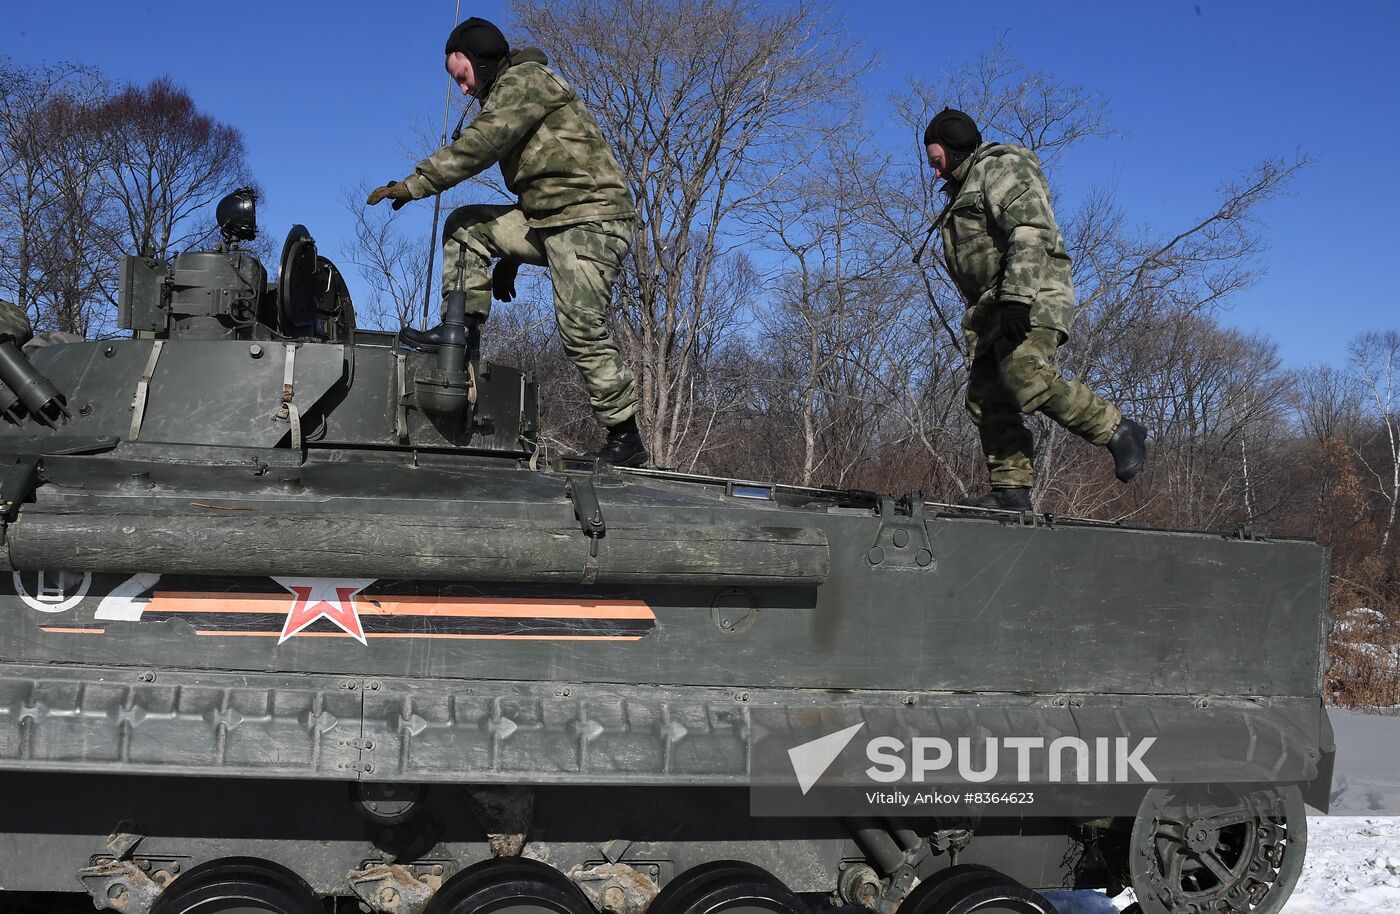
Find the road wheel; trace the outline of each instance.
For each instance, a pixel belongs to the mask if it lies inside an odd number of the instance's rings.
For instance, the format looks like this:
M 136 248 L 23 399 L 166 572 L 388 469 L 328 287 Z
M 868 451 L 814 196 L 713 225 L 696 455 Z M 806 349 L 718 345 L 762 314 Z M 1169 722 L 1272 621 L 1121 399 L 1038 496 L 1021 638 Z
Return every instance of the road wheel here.
M 717 861 L 690 869 L 666 884 L 648 909 L 647 914 L 764 914 L 806 914 L 807 906 L 778 879 L 758 866 L 737 861 Z
M 163 891 L 151 910 L 151 914 L 321 914 L 322 906 L 305 882 L 285 868 L 273 863 L 253 858 L 229 858 L 198 866 L 181 875 Z
M 529 858 L 495 858 L 471 866 L 456 876 L 434 895 L 426 910 L 426 914 L 596 914 L 587 898 L 575 884 L 552 866 Z
M 920 883 L 909 895 L 900 907 L 901 914 L 1055 914 L 1055 908 L 1047 899 L 1008 876 L 992 868 L 980 865 L 966 864 L 949 867 Z

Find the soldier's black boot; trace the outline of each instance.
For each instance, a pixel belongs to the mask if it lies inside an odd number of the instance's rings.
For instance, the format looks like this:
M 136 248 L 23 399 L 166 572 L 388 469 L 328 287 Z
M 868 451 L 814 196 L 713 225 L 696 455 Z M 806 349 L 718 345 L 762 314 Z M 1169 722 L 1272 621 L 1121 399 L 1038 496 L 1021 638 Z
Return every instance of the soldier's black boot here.
M 441 346 L 443 325 L 440 324 L 427 330 L 419 330 L 410 326 L 403 326 L 398 335 L 398 340 L 401 347 L 427 353 L 436 353 Z
M 402 327 L 398 335 L 398 340 L 401 347 L 426 353 L 438 353 L 442 342 L 443 325 L 441 324 L 427 330 L 419 330 L 410 326 Z M 467 341 L 467 352 L 474 355 L 479 349 L 480 327 L 479 318 L 469 315 L 466 319 Z
M 1000 486 L 991 488 L 990 493 L 982 496 L 971 496 L 960 499 L 958 505 L 964 507 L 1030 512 L 1034 510 L 1031 501 L 1029 487 L 1019 486 Z
M 1123 483 L 1131 481 L 1145 466 L 1147 459 L 1147 433 L 1143 426 L 1132 419 L 1124 417 L 1106 445 L 1114 460 L 1116 477 Z
M 646 464 L 649 456 L 642 441 L 635 417 L 630 417 L 622 422 L 609 428 L 606 441 L 596 454 L 592 455 L 597 459 L 609 462 L 615 466 L 640 467 Z

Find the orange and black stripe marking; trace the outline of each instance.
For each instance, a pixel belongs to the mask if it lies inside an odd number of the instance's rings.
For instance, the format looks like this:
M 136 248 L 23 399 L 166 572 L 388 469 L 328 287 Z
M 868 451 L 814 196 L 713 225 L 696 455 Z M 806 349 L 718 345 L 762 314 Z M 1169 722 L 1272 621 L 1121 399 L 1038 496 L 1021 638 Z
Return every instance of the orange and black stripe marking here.
M 96 574 L 80 608 L 38 620 L 41 631 L 57 634 L 105 634 L 136 622 L 176 622 L 199 636 L 271 638 L 357 638 L 350 631 L 360 631 L 368 639 L 469 639 L 553 641 L 637 641 L 657 626 L 651 606 L 630 589 L 539 585 L 437 583 L 407 580 L 351 581 L 352 587 L 336 589 L 336 579 L 313 579 L 328 584 L 308 599 L 309 589 L 299 596 L 273 578 L 156 577 L 147 590 L 134 594 L 127 577 Z M 311 615 L 317 618 L 285 635 L 294 606 L 302 618 Z M 117 613 L 104 615 L 109 595 L 123 594 L 124 603 Z
M 359 594 L 353 600 L 367 639 L 382 638 L 603 640 L 637 640 L 646 635 L 656 623 L 651 607 L 639 599 L 582 599 L 563 597 L 465 597 Z M 201 635 L 279 637 L 293 596 L 289 594 L 261 593 L 223 594 L 156 591 L 143 615 L 143 619 L 180 619 Z M 351 637 L 324 618 L 295 636 Z

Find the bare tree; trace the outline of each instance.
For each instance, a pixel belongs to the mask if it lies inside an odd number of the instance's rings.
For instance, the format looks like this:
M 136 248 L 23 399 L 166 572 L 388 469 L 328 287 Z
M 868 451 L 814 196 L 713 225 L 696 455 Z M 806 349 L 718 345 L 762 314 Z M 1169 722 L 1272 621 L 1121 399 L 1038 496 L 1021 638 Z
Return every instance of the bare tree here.
M 1388 547 L 1400 504 L 1400 332 L 1390 331 L 1364 333 L 1350 345 L 1351 366 L 1354 376 L 1366 393 L 1381 447 L 1357 448 L 1356 453 L 1373 479 L 1376 491 L 1384 501 L 1386 518 L 1382 526 L 1381 549 Z
M 62 93 L 53 97 L 45 107 L 45 129 L 56 147 L 49 161 L 49 180 L 56 197 L 39 221 L 47 238 L 38 264 L 44 276 L 36 288 L 37 324 L 84 336 L 110 331 L 112 311 L 103 306 L 105 291 L 115 283 L 117 264 L 103 254 L 101 241 L 112 225 L 112 210 L 103 192 L 102 181 L 107 152 L 94 104 Z
M 676 463 L 698 413 L 693 402 L 701 339 L 721 318 L 709 293 L 716 288 L 712 276 L 736 230 L 735 218 L 752 206 L 757 194 L 791 164 L 780 161 L 792 136 L 832 111 L 832 72 L 849 81 L 864 71 L 834 19 L 805 1 L 776 7 L 751 0 L 517 0 L 512 9 L 529 38 L 544 46 L 590 106 L 616 150 L 638 204 L 640 219 L 631 258 L 632 274 L 617 302 L 621 342 L 637 368 L 649 450 L 660 464 Z
M 1284 495 L 1280 487 L 1267 485 L 1281 467 L 1273 448 L 1285 429 L 1285 405 L 1274 393 L 1282 386 L 1275 344 L 1265 339 L 1221 327 L 1208 315 L 1179 313 L 1162 321 L 1136 342 L 1143 350 L 1134 356 L 1155 366 L 1152 372 L 1136 376 L 1134 396 L 1145 422 L 1154 429 L 1155 450 L 1149 485 L 1120 494 L 1122 505 L 1141 504 L 1142 493 L 1150 491 L 1156 503 L 1144 519 L 1180 527 L 1208 527 L 1255 521 L 1276 507 L 1276 499 Z M 1116 492 L 1117 488 L 1104 480 L 1097 491 Z
M 197 111 L 189 95 L 166 79 L 113 92 L 98 72 L 73 65 L 25 70 L 7 64 L 0 66 L 4 110 L 0 110 L 0 212 L 5 215 L 0 233 L 0 276 L 37 326 L 91 335 L 111 330 L 117 264 L 122 254 L 142 252 L 162 257 L 209 240 L 217 229 L 205 205 L 239 184 L 249 184 L 239 132 Z
M 962 350 L 946 344 L 944 328 L 925 310 L 908 309 L 892 332 L 897 338 L 890 348 L 899 358 L 889 366 L 885 394 L 891 419 L 899 428 L 890 432 L 890 445 L 905 448 L 905 462 L 926 467 L 917 475 L 931 485 L 934 497 L 947 502 L 967 493 L 969 480 L 976 479 L 983 462 L 977 432 L 968 420 L 964 404 L 967 381 L 967 364 Z M 908 296 L 908 301 L 919 301 L 918 293 Z
M 1318 365 L 1294 373 L 1287 384 L 1290 406 L 1294 410 L 1300 431 L 1319 444 L 1331 439 L 1356 442 L 1363 426 L 1363 392 L 1348 373 L 1334 366 Z
M 859 154 L 861 137 L 844 140 L 831 133 L 813 145 L 818 150 L 806 168 L 776 184 L 753 219 L 764 231 L 765 242 L 784 258 L 771 305 L 762 320 L 764 349 L 777 354 L 784 369 L 769 382 L 794 389 L 802 450 L 799 479 L 810 486 L 820 474 L 824 481 L 842 484 L 878 439 L 873 429 L 884 415 L 881 378 L 888 344 L 899 338 L 892 331 L 905 310 L 895 286 L 899 273 L 888 269 L 896 251 L 873 220 L 862 171 L 868 167 Z
M 761 292 L 760 277 L 750 257 L 744 251 L 730 250 L 705 263 L 701 245 L 692 243 L 688 260 L 674 265 L 683 271 L 678 288 L 683 292 L 684 333 L 677 333 L 672 342 L 678 348 L 665 351 L 668 364 L 677 370 L 672 375 L 676 387 L 669 398 L 670 458 L 662 463 L 696 469 L 706 457 L 706 452 L 715 446 L 713 432 L 722 412 L 734 405 L 733 387 L 718 371 L 717 355 L 727 351 L 728 339 L 743 332 Z M 619 281 L 618 300 L 623 303 L 640 301 L 638 274 L 625 270 Z M 624 346 L 637 344 L 636 323 L 628 322 L 626 304 L 622 305 Z M 644 361 L 641 382 L 648 378 Z M 642 403 L 647 403 L 643 384 Z
M 101 218 L 92 193 L 97 164 L 89 109 L 105 90 L 98 73 L 72 65 L 26 69 L 0 61 L 0 217 L 0 284 L 39 328 L 83 332 L 91 321 L 79 300 L 91 290 L 102 261 L 101 253 L 87 243 L 86 235 Z
M 354 236 L 341 250 L 340 255 L 355 267 L 371 292 L 370 301 L 357 304 L 357 319 L 361 325 L 393 330 L 412 324 L 421 306 L 423 291 L 430 279 L 427 275 L 428 264 L 422 239 L 406 230 L 397 213 L 388 207 L 367 207 L 363 202 L 368 193 L 368 184 L 362 183 L 345 191 L 342 196 L 343 209 L 353 222 Z
M 201 210 L 236 187 L 251 184 L 242 132 L 198 110 L 190 94 L 164 76 L 143 87 L 127 86 L 109 98 L 98 113 L 106 129 L 110 167 L 106 176 L 107 190 L 119 214 L 118 227 L 107 248 L 112 255 L 140 253 L 161 258 L 212 241 L 217 227 Z
M 0 224 L 0 275 L 10 298 L 33 319 L 34 284 L 40 279 L 35 273 L 37 247 L 44 242 L 38 223 L 45 208 L 54 204 L 57 196 L 45 181 L 48 150 L 44 148 L 40 112 L 63 74 L 29 72 L 13 66 L 0 60 L 0 212 L 5 217 Z

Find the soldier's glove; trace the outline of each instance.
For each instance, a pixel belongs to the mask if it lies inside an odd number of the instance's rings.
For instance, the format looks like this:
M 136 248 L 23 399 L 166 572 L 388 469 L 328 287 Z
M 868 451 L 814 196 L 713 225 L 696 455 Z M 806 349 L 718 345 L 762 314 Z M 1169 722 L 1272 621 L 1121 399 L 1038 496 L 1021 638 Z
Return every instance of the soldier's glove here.
M 492 292 L 495 299 L 504 302 L 511 302 L 516 294 L 515 283 L 519 267 L 520 261 L 509 258 L 501 258 L 496 264 L 492 273 Z
M 1030 306 L 1022 302 L 1003 302 L 1000 306 L 1000 328 L 1003 337 L 1014 346 L 1019 346 L 1028 336 L 1032 328 L 1030 316 Z
M 385 186 L 372 190 L 367 199 L 367 205 L 375 205 L 387 198 L 393 200 L 392 209 L 396 211 L 413 198 L 405 182 L 401 181 L 388 182 Z

